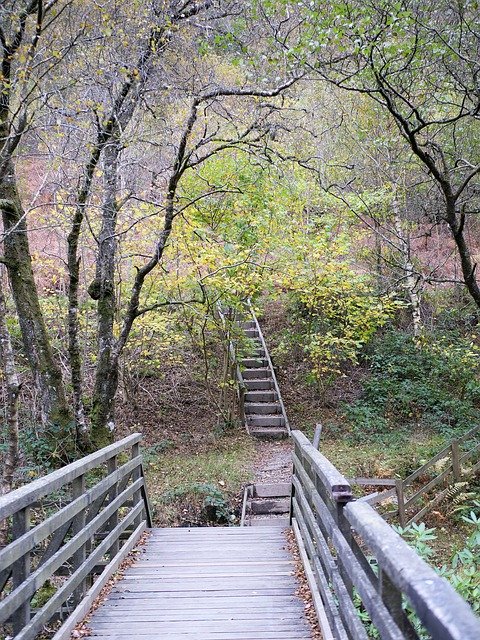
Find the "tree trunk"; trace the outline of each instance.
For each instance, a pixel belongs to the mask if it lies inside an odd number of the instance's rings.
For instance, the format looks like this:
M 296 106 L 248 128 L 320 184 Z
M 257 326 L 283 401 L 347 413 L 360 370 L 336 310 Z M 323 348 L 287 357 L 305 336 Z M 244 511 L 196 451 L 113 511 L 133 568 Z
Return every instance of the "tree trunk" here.
M 17 374 L 10 334 L 6 322 L 7 314 L 5 298 L 3 291 L 3 274 L 0 274 L 0 363 L 6 387 L 7 400 L 5 409 L 7 421 L 7 448 L 3 459 L 2 472 L 0 480 L 0 496 L 12 491 L 14 484 L 14 475 L 18 460 L 18 445 L 19 431 L 18 408 L 19 396 L 21 385 Z M 0 545 L 6 544 L 8 533 L 8 519 L 5 519 L 0 529 Z
M 5 176 L 0 185 L 0 202 L 5 236 L 4 243 L 4 254 L 13 296 L 19 320 L 24 346 L 40 397 L 40 417 L 43 425 L 53 424 L 64 433 L 71 425 L 71 417 L 65 394 L 61 371 L 54 359 L 39 300 L 33 273 L 27 230 L 26 216 L 17 191 L 14 163 L 9 159 Z
M 115 236 L 118 210 L 117 203 L 118 160 L 120 152 L 120 142 L 115 136 L 104 149 L 104 199 L 102 211 L 102 226 L 100 236 L 95 279 L 89 289 L 90 295 L 98 300 L 97 310 L 98 324 L 97 364 L 91 416 L 92 420 L 91 435 L 92 444 L 97 448 L 104 446 L 110 442 L 115 424 L 114 405 L 118 382 L 118 360 L 113 351 L 115 340 L 113 330 L 116 311 L 115 266 L 117 244 Z

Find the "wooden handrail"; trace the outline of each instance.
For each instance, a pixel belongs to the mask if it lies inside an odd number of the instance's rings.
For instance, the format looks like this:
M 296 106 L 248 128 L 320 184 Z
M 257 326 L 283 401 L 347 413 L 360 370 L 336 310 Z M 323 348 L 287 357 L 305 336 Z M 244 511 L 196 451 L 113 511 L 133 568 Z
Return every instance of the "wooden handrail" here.
M 248 429 L 245 413 L 245 402 L 244 398 L 246 391 L 246 387 L 237 356 L 234 344 L 229 336 L 227 323 L 225 315 L 219 302 L 217 304 L 217 311 L 221 322 L 224 335 L 228 342 L 228 353 L 234 367 L 237 380 L 237 394 L 241 424 Z
M 263 347 L 268 364 L 272 374 L 272 378 L 276 392 L 278 396 L 278 400 L 281 407 L 283 416 L 285 420 L 285 424 L 289 435 L 291 434 L 291 430 L 287 415 L 277 380 L 275 372 L 263 334 L 252 304 L 249 298 L 247 301 L 247 305 L 254 321 Z
M 480 637 L 480 620 L 449 583 L 424 562 L 366 501 L 353 501 L 349 483 L 342 475 L 309 441 L 300 431 L 292 431 L 294 446 L 293 462 L 292 519 L 294 530 L 299 537 L 310 577 L 310 586 L 322 600 L 328 622 L 335 638 L 347 640 L 366 640 L 369 636 L 358 614 L 358 599 L 383 640 L 415 640 L 418 636 L 404 610 L 405 599 L 409 602 L 420 622 L 433 640 L 475 640 Z M 372 571 L 372 563 L 377 567 Z
M 0 518 L 11 529 L 12 539 L 0 552 L 0 625 L 17 640 L 34 640 L 52 617 L 74 607 L 82 600 L 91 579 L 98 574 L 105 557 L 109 558 L 108 567 L 117 566 L 144 530 L 152 524 L 139 448 L 141 434 L 137 433 L 5 495 L 0 500 Z M 31 610 L 31 601 L 55 575 L 59 585 L 57 589 L 38 610 Z M 70 495 L 70 499 L 51 513 L 55 501 L 50 500 L 47 516 L 42 508 L 42 499 L 59 490 Z M 130 459 L 118 467 L 119 455 L 129 454 Z M 121 546 L 126 538 L 128 544 Z

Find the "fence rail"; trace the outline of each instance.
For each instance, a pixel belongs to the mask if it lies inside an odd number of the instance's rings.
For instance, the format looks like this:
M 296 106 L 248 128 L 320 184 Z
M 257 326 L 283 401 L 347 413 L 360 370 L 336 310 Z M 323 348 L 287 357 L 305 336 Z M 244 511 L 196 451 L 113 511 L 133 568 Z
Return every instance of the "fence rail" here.
M 292 521 L 300 546 L 308 560 L 307 571 L 314 594 L 314 604 L 321 599 L 325 612 L 324 617 L 318 605 L 319 620 L 325 619 L 324 638 L 334 637 L 339 640 L 369 640 L 372 624 L 382 640 L 413 640 L 419 638 L 418 629 L 406 612 L 406 603 L 417 618 L 419 624 L 435 640 L 478 640 L 480 636 L 480 622 L 468 605 L 453 589 L 446 580 L 442 578 L 418 556 L 369 504 L 362 500 L 354 501 L 350 484 L 326 458 L 298 431 L 292 431 L 294 446 L 294 468 L 292 498 Z
M 134 434 L 116 443 L 18 489 L 0 498 L 0 523 L 6 524 L 11 540 L 0 552 L 0 630 L 18 640 L 34 640 L 54 617 L 63 618 L 73 611 L 83 598 L 93 577 L 102 573 L 106 567 L 126 554 L 146 527 L 152 524 L 143 474 L 142 459 L 139 449 L 142 434 Z
M 474 474 L 480 470 L 480 442 L 476 442 L 466 450 L 461 449 L 480 436 L 480 425 L 473 428 L 458 438 L 453 440 L 427 462 L 416 470 L 403 480 L 397 480 L 397 497 L 398 509 L 386 515 L 387 519 L 398 514 L 400 525 L 405 526 L 418 521 L 443 500 L 454 483 L 460 482 L 470 475 Z M 433 497 L 429 496 L 434 489 L 438 489 Z M 426 477 L 423 482 L 422 477 Z

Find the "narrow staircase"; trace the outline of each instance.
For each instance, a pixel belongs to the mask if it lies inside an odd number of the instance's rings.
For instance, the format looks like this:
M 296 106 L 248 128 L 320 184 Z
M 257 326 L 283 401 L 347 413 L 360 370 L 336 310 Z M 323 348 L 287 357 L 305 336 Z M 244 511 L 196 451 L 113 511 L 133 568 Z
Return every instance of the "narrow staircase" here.
M 243 511 L 241 526 L 275 526 L 284 528 L 290 526 L 291 487 L 291 483 L 270 483 L 262 484 L 256 483 L 246 487 L 244 499 L 245 505 Z
M 249 433 L 257 438 L 280 439 L 288 437 L 289 433 L 289 427 L 273 368 L 258 321 L 252 310 L 252 319 L 247 319 L 241 323 L 246 336 L 252 341 L 252 352 L 241 361 L 243 383 L 245 387 L 244 407 L 246 426 Z

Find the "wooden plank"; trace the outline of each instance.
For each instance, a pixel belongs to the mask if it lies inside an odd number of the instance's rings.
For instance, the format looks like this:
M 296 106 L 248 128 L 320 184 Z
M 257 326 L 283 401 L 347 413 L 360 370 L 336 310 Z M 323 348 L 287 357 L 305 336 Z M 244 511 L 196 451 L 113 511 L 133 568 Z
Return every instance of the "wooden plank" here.
M 287 483 L 273 483 L 257 484 L 253 485 L 253 496 L 260 498 L 272 498 L 277 497 L 290 496 L 291 486 L 291 482 Z
M 105 604 L 95 611 L 89 624 L 93 631 L 93 637 L 142 637 L 149 634 L 162 638 L 191 636 L 197 638 L 208 638 L 211 634 L 219 639 L 248 638 L 310 638 L 310 630 L 304 615 L 304 604 L 296 594 L 298 588 L 291 556 L 287 550 L 287 539 L 272 527 L 260 534 L 254 529 L 170 530 L 152 532 L 141 559 L 126 571 L 124 578 L 112 590 Z M 237 558 L 242 564 L 236 566 Z
M 67 599 L 69 596 L 88 574 L 95 564 L 105 555 L 112 543 L 119 535 L 123 531 L 131 524 L 142 510 L 142 505 L 138 504 L 135 508 L 130 511 L 117 526 L 93 552 L 89 556 L 82 566 L 73 573 L 67 581 L 63 584 L 40 610 L 36 614 L 30 622 L 14 640 L 35 640 L 40 632 L 42 631 L 53 615 Z
M 66 522 L 71 520 L 74 516 L 86 508 L 102 494 L 108 491 L 109 488 L 122 477 L 128 474 L 136 464 L 140 464 L 142 458 L 139 457 L 136 462 L 130 461 L 123 465 L 112 475 L 105 478 L 79 498 L 73 501 L 39 524 L 31 529 L 24 535 L 19 537 L 13 541 L 6 547 L 0 551 L 0 571 L 7 567 L 20 557 L 27 551 L 32 550 L 35 546 L 39 544 Z M 46 559 L 51 556 L 49 554 Z
M 351 487 L 346 479 L 334 466 L 327 458 L 317 451 L 302 432 L 295 430 L 290 433 L 297 447 L 301 452 L 302 456 L 306 457 L 314 472 L 332 495 L 333 500 L 343 502 L 349 502 L 353 497 Z
M 452 472 L 451 466 L 446 469 L 440 474 L 436 477 L 432 479 L 429 483 L 425 485 L 409 498 L 404 504 L 405 510 L 408 510 L 420 497 L 445 480 Z
M 356 478 L 349 478 L 347 479 L 349 483 L 354 484 L 361 486 L 390 486 L 395 487 L 395 479 L 377 478 L 354 477 Z
M 438 453 L 426 463 L 420 467 L 406 478 L 403 480 L 405 488 L 410 484 L 417 478 L 427 471 L 431 467 L 441 460 L 449 457 L 450 451 L 450 444 L 445 447 Z
M 480 622 L 466 602 L 456 593 L 451 585 L 420 558 L 382 518 L 368 504 L 355 502 L 345 506 L 346 516 L 354 528 L 363 539 L 377 559 L 380 567 L 388 575 L 390 579 L 406 596 L 417 613 L 420 619 L 432 636 L 444 640 L 462 640 L 480 638 Z
M 71 633 L 77 625 L 88 613 L 94 601 L 108 582 L 118 569 L 120 565 L 126 557 L 134 548 L 145 529 L 145 523 L 141 523 L 131 535 L 128 540 L 121 548 L 118 554 L 110 562 L 105 568 L 104 572 L 96 580 L 83 599 L 62 625 L 53 638 L 53 640 L 69 640 Z
M 293 520 L 292 524 L 298 547 L 301 560 L 304 568 L 306 578 L 310 589 L 317 618 L 322 634 L 322 640 L 334 640 L 333 634 L 325 612 L 325 609 L 318 590 L 316 584 L 312 569 L 310 565 L 303 541 L 297 522 Z
M 1 520 L 30 505 L 35 501 L 71 482 L 77 477 L 102 464 L 112 457 L 131 447 L 142 439 L 141 433 L 136 433 L 96 452 L 32 482 L 11 492 L 0 498 L 0 520 Z
M 53 574 L 65 561 L 72 557 L 72 554 L 80 548 L 93 534 L 97 529 L 105 523 L 108 519 L 138 487 L 143 481 L 140 479 L 129 487 L 86 527 L 69 541 L 51 558 L 35 571 L 26 579 L 11 593 L 0 602 L 0 622 L 7 620 L 23 603 L 31 598 L 35 593 Z
M 378 594 L 372 583 L 364 565 L 362 565 L 343 535 L 333 517 L 324 506 L 310 481 L 311 498 L 317 512 L 323 511 L 322 517 L 330 539 L 337 551 L 337 557 L 342 557 L 342 565 L 357 590 L 360 597 L 373 622 L 379 631 L 382 639 L 403 640 L 403 634 L 392 618 L 388 610 L 378 598 Z M 343 576 L 337 576 L 333 573 L 332 580 L 334 586 L 345 580 Z M 304 490 L 294 476 L 295 491 L 297 496 Z M 348 600 L 343 599 L 339 610 L 342 614 L 342 608 Z M 355 502 L 351 504 L 359 504 L 372 509 L 367 504 Z M 304 497 L 305 507 L 310 508 Z M 349 618 L 350 623 L 354 622 Z M 297 474 L 300 469 L 296 469 Z M 383 520 L 383 524 L 388 527 Z M 342 593 L 338 593 L 339 598 Z

